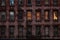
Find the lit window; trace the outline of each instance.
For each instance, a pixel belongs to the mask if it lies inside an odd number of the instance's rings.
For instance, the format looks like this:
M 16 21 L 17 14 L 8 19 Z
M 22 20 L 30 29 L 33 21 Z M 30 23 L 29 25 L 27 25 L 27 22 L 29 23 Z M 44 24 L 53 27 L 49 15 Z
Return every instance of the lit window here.
M 28 11 L 27 14 L 27 20 L 32 20 L 32 15 L 31 11 Z
M 54 20 L 58 20 L 58 15 L 57 11 L 54 11 L 53 14 L 53 18 Z
M 43 14 L 45 14 L 44 18 L 46 19 L 44 20 L 49 20 L 49 11 L 45 11 L 45 13 Z
M 10 21 L 14 21 L 14 11 L 10 11 Z
M 36 6 L 39 6 L 40 5 L 40 1 L 42 0 L 36 0 Z
M 45 4 L 46 6 L 49 5 L 49 0 L 45 0 Z
M 13 6 L 14 4 L 14 0 L 10 0 L 10 6 Z
M 6 21 L 6 12 L 2 11 L 4 12 L 1 12 L 1 21 Z
M 36 19 L 37 21 L 40 20 L 41 16 L 41 13 L 40 12 L 36 12 Z
M 6 0 L 1 0 L 1 6 L 5 6 L 6 4 Z
M 53 0 L 53 6 L 58 6 L 58 0 Z

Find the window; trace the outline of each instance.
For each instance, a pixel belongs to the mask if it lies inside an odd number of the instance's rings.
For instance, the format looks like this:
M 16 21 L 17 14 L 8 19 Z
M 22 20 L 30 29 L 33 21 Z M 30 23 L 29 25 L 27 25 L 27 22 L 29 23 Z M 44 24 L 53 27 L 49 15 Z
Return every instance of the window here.
M 45 37 L 49 37 L 49 32 L 50 28 L 49 27 L 51 26 L 47 25 L 44 27 L 44 33 Z
M 50 4 L 49 0 L 45 0 L 45 6 L 49 6 L 49 2 Z
M 53 6 L 58 6 L 58 0 L 53 0 Z
M 1 38 L 5 38 L 6 37 L 5 33 L 6 35 L 6 26 L 4 25 L 0 25 L 0 26 Z
M 6 1 L 5 0 L 1 0 L 1 6 L 5 6 L 6 5 Z
M 3 11 L 1 13 L 1 22 L 4 21 L 2 22 L 6 21 L 6 13 L 7 12 Z
M 27 0 L 27 6 L 32 6 L 32 1 L 31 0 Z
M 10 6 L 13 6 L 14 4 L 14 0 L 10 0 Z
M 19 25 L 18 28 L 18 38 L 23 38 L 23 25 Z
M 53 11 L 53 19 L 54 21 L 58 21 L 58 11 L 56 10 L 57 11 Z
M 45 21 L 49 21 L 50 17 L 49 16 L 49 12 L 50 11 L 46 10 L 45 9 L 44 16 Z
M 36 25 L 36 37 L 40 39 L 41 37 L 41 26 L 40 25 Z
M 32 25 L 27 25 L 26 36 L 27 38 L 31 38 L 32 36 Z
M 14 37 L 14 27 L 16 26 L 10 25 L 9 28 L 9 37 L 12 38 Z
M 58 35 L 58 29 L 59 31 L 58 26 L 59 25 L 55 25 L 53 26 L 54 28 L 54 37 L 57 37 Z
M 32 19 L 32 12 L 31 11 L 27 11 L 27 21 L 31 21 Z
M 41 19 L 41 12 L 40 11 L 36 11 L 36 21 L 40 21 Z
M 18 21 L 22 21 L 23 17 L 23 10 L 19 10 L 18 15 Z
M 23 1 L 25 0 L 18 0 L 19 7 L 20 6 L 24 5 L 23 4 Z
M 36 0 L 36 6 L 40 6 L 41 4 L 41 2 L 40 4 L 41 0 Z
M 14 11 L 10 11 L 10 21 L 14 21 Z

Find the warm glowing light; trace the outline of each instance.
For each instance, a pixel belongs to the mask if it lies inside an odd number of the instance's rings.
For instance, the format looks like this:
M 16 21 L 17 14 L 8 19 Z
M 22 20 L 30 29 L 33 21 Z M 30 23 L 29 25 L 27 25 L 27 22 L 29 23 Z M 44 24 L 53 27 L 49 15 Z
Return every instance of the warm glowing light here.
M 48 11 L 45 11 L 45 19 L 48 19 Z
M 31 18 L 32 16 L 31 12 L 27 12 L 28 21 L 29 20 L 33 19 Z
M 56 14 L 58 12 L 54 12 L 54 20 L 57 20 L 58 18 Z
M 40 19 L 40 12 L 37 12 L 36 17 L 37 15 L 37 19 Z

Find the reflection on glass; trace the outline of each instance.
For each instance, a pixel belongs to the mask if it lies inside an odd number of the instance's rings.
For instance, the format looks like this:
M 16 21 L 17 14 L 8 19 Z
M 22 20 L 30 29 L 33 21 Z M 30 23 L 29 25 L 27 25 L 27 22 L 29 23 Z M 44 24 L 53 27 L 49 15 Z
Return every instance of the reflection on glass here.
M 14 5 L 14 0 L 10 0 L 10 5 L 14 6 L 12 5 Z

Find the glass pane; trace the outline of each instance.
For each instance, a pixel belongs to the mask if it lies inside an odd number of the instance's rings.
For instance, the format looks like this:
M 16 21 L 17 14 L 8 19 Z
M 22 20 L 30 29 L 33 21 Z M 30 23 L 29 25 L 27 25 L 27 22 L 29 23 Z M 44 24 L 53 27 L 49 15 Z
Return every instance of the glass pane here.
M 53 15 L 54 19 L 53 17 L 54 20 L 58 20 L 58 15 L 57 11 L 54 11 Z
M 45 11 L 45 20 L 48 20 L 49 18 L 49 11 Z
M 28 11 L 27 14 L 27 20 L 31 20 L 32 19 L 32 15 L 30 11 Z
M 6 2 L 5 4 L 5 0 L 0 0 L 2 1 L 1 5 L 4 6 L 5 6 Z
M 40 20 L 40 14 L 41 16 L 40 12 L 36 12 L 36 20 Z
M 13 6 L 14 4 L 14 0 L 10 0 L 10 5 Z
M 10 11 L 10 20 L 14 21 L 14 11 Z

